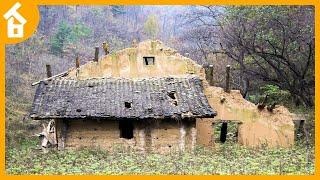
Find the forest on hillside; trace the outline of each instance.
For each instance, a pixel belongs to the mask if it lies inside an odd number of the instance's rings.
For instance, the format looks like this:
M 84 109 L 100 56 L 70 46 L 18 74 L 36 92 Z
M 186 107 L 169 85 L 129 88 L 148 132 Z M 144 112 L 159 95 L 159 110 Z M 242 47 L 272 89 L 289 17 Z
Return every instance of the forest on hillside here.
M 123 6 L 119 5 L 109 6 L 78 6 L 39 6 L 41 17 L 37 30 L 33 36 L 23 43 L 6 46 L 6 163 L 7 171 L 13 174 L 25 173 L 38 174 L 47 174 L 54 173 L 54 167 L 49 168 L 51 164 L 59 166 L 55 159 L 61 159 L 66 161 L 66 169 L 58 169 L 57 173 L 62 174 L 86 173 L 113 174 L 140 174 L 144 172 L 151 174 L 198 174 L 314 174 L 314 109 L 315 87 L 315 37 L 314 6 Z M 194 159 L 190 162 L 194 154 L 187 154 L 183 156 L 170 155 L 178 164 L 162 163 L 175 170 L 168 171 L 164 168 L 151 168 L 161 166 L 161 157 L 157 155 L 150 155 L 145 161 L 132 154 L 127 155 L 122 154 L 109 156 L 103 152 L 96 156 L 97 152 L 86 150 L 81 155 L 70 151 L 63 154 L 56 152 L 49 155 L 44 155 L 35 150 L 37 139 L 31 135 L 42 129 L 38 121 L 33 121 L 29 118 L 28 114 L 31 107 L 35 89 L 31 84 L 42 79 L 46 78 L 46 64 L 51 64 L 53 74 L 61 73 L 75 66 L 75 60 L 78 56 L 82 65 L 94 58 L 94 47 L 101 47 L 103 42 L 108 42 L 111 52 L 130 47 L 134 39 L 139 42 L 148 39 L 158 39 L 168 46 L 174 48 L 181 54 L 194 60 L 205 68 L 212 64 L 214 70 L 212 83 L 216 86 L 225 87 L 225 68 L 226 64 L 231 64 L 231 89 L 239 89 L 244 98 L 256 104 L 262 101 L 268 96 L 268 104 L 286 105 L 292 112 L 304 114 L 308 117 L 305 134 L 296 135 L 300 138 L 295 148 L 283 150 L 249 150 L 233 145 L 225 145 L 225 149 L 231 148 L 232 151 L 219 151 L 214 155 L 200 148 L 197 152 L 203 159 Z M 88 165 L 88 156 L 93 159 L 106 158 L 103 163 L 108 164 L 114 158 L 120 163 L 106 170 L 94 164 Z M 70 159 L 79 159 L 78 165 L 81 169 L 69 169 Z M 199 164 L 199 169 L 184 170 L 189 163 Z M 269 158 L 280 160 L 275 164 L 265 166 Z M 224 167 L 239 167 L 218 170 L 210 165 L 219 166 L 219 162 Z M 136 167 L 135 163 L 143 161 L 145 165 L 155 165 L 151 166 Z M 245 159 L 242 165 L 236 163 L 246 156 L 250 159 Z M 48 169 L 42 170 L 41 164 L 46 164 Z M 124 166 L 121 160 L 127 160 Z M 244 169 L 239 168 L 246 163 Z M 202 162 L 205 158 L 209 162 Z M 213 157 L 218 158 L 217 163 Z M 18 164 L 24 164 L 25 168 Z M 34 159 L 40 160 L 35 163 Z

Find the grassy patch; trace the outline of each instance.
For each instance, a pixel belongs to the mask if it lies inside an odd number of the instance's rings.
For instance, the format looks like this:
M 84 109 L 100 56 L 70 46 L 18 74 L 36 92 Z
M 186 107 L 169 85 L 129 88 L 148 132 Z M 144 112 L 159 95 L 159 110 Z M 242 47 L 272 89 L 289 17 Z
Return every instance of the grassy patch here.
M 308 154 L 305 147 L 297 145 L 289 149 L 251 149 L 239 146 L 236 144 L 224 144 L 216 149 L 207 149 L 198 147 L 194 152 L 176 153 L 171 153 L 167 155 L 151 154 L 142 155 L 141 153 L 132 151 L 126 152 L 119 150 L 115 152 L 111 153 L 101 150 L 92 150 L 86 149 L 75 151 L 59 151 L 53 150 L 48 153 L 44 153 L 35 149 L 37 141 L 31 141 L 20 144 L 19 148 L 8 148 L 6 155 L 6 170 L 8 174 L 97 174 L 110 175 L 133 174 L 230 174 L 314 174 L 314 148 L 311 148 Z

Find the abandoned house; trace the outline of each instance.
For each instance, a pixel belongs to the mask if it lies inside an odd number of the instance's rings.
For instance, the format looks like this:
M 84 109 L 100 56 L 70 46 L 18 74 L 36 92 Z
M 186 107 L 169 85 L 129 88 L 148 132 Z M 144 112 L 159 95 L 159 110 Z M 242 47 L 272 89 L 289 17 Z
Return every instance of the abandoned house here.
M 277 106 L 271 111 L 259 108 L 254 104 L 242 98 L 239 90 L 228 90 L 210 85 L 206 79 L 205 69 L 194 61 L 181 55 L 174 50 L 165 46 L 161 41 L 148 40 L 143 42 L 133 44 L 132 47 L 109 54 L 109 50 L 105 50 L 105 55 L 99 57 L 99 48 L 96 46 L 95 57 L 92 61 L 80 66 L 79 59 L 76 59 L 76 66 L 63 73 L 53 76 L 48 71 L 48 78 L 33 84 L 38 86 L 36 91 L 31 113 L 31 117 L 36 120 L 52 120 L 53 124 L 45 134 L 49 142 L 61 149 L 67 148 L 74 149 L 84 147 L 98 147 L 110 150 L 116 146 L 120 146 L 145 151 L 165 152 L 175 150 L 193 149 L 195 145 L 214 146 L 213 135 L 213 127 L 219 123 L 223 124 L 221 128 L 221 141 L 224 142 L 228 123 L 233 122 L 237 123 L 237 142 L 243 145 L 255 147 L 265 145 L 272 147 L 287 147 L 292 145 L 294 141 L 294 125 L 295 115 L 291 113 L 283 106 Z

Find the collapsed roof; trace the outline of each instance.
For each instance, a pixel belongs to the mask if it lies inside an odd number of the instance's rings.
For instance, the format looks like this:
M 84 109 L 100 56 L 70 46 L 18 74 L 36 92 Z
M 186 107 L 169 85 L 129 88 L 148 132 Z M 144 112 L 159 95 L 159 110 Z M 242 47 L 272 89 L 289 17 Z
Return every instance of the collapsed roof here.
M 217 114 L 210 106 L 204 93 L 201 80 L 196 76 L 187 76 L 183 77 L 173 77 L 151 78 L 137 79 L 111 78 L 92 79 L 82 80 L 54 79 L 50 81 L 41 81 L 36 91 L 31 113 L 31 117 L 34 119 L 73 118 L 77 119 L 90 117 L 95 118 L 131 118 L 135 119 L 158 118 L 198 118 L 213 117 Z

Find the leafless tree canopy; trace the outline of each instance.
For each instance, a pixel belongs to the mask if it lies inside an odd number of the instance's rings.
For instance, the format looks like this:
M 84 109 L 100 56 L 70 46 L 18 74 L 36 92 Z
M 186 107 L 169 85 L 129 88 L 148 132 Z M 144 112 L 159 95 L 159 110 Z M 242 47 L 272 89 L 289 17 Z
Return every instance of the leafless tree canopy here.
M 306 106 L 314 106 L 314 7 L 308 6 L 175 6 L 40 6 L 41 20 L 36 34 L 26 42 L 6 47 L 6 67 L 7 97 L 31 100 L 33 89 L 28 85 L 32 82 L 45 77 L 45 64 L 52 64 L 53 74 L 60 73 L 73 66 L 76 56 L 80 57 L 81 65 L 94 57 L 94 46 L 101 46 L 103 42 L 107 42 L 111 52 L 130 46 L 133 40 L 141 41 L 150 38 L 146 32 L 146 27 L 157 33 L 155 38 L 162 40 L 169 46 L 175 48 L 182 54 L 191 58 L 205 66 L 210 64 L 214 65 L 214 83 L 218 86 L 224 86 L 225 64 L 232 64 L 232 88 L 241 90 L 244 96 L 255 93 L 259 87 L 268 84 L 276 85 L 281 89 L 289 92 L 298 104 L 302 104 Z M 148 26 L 144 25 L 149 17 L 153 17 L 152 22 Z

